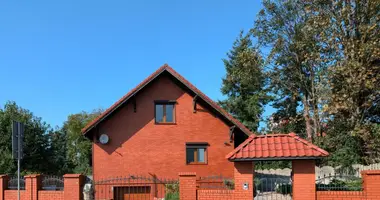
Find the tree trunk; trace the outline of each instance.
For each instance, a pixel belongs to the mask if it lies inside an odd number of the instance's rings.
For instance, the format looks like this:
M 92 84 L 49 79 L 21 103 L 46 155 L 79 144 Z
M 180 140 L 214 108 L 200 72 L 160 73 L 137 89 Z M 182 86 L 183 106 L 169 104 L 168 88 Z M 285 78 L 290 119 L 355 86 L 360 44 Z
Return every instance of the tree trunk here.
M 303 112 L 303 116 L 305 120 L 306 130 L 307 135 L 307 139 L 311 142 L 313 141 L 313 136 L 310 118 L 310 113 L 309 115 L 310 110 L 309 105 L 307 101 L 307 99 L 304 95 L 302 98 L 303 105 L 304 107 Z

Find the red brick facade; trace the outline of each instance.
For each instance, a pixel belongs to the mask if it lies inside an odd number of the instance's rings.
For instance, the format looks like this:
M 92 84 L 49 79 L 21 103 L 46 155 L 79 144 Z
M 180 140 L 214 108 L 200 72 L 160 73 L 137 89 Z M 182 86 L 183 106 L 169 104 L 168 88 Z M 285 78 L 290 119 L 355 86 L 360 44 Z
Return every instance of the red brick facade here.
M 25 176 L 25 190 L 20 190 L 20 199 L 23 200 L 82 200 L 83 176 L 75 174 L 73 175 L 64 175 L 64 191 L 49 191 L 41 190 L 41 181 L 39 175 L 31 175 Z M 7 189 L 8 181 L 8 176 L 4 175 L 0 175 L 0 200 L 17 200 L 18 196 L 18 190 L 11 190 Z
M 93 151 L 93 174 L 95 180 L 111 177 L 120 176 L 125 176 L 129 174 L 156 175 L 159 177 L 177 177 L 178 172 L 185 171 L 196 172 L 198 176 L 203 176 L 219 174 L 229 177 L 233 177 L 233 164 L 224 157 L 234 149 L 234 143 L 229 141 L 229 137 L 230 127 L 223 121 L 203 103 L 197 103 L 197 112 L 193 112 L 193 96 L 184 88 L 179 86 L 170 75 L 161 75 L 135 95 L 136 109 L 136 113 L 132 102 L 128 102 L 116 111 L 106 120 L 99 124 L 98 128 L 94 129 L 99 134 L 105 133 L 109 136 L 110 140 L 109 144 L 103 145 L 96 141 L 96 136 L 94 136 Z M 154 100 L 175 100 L 175 125 L 165 125 L 155 124 L 154 113 Z M 207 157 L 208 163 L 205 165 L 186 165 L 186 142 L 207 142 L 209 145 L 207 149 Z
M 197 200 L 224 200 L 228 199 L 230 200 L 234 198 L 233 193 L 234 195 L 233 190 L 198 190 L 197 193 Z
M 254 181 L 253 183 L 254 177 L 254 167 L 253 162 L 234 162 L 234 172 L 235 186 L 234 195 L 233 195 L 235 200 L 240 200 L 253 199 L 254 189 Z M 244 188 L 243 184 L 248 184 L 248 188 Z
M 185 173 L 179 173 L 179 183 L 180 181 L 179 190 L 181 191 L 180 194 L 180 200 L 195 200 L 197 196 L 196 183 L 196 173 L 189 173 L 183 172 Z
M 311 200 L 315 200 L 316 187 L 315 182 L 315 161 L 313 160 L 295 160 L 292 162 L 293 174 L 293 200 L 302 200 L 306 199 Z

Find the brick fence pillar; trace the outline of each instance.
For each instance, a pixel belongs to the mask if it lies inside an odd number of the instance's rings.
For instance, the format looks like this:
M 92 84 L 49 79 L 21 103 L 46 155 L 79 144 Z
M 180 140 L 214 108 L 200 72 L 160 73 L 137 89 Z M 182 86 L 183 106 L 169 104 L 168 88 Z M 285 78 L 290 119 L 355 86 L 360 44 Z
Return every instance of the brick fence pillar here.
M 7 175 L 0 175 L 0 200 L 4 200 L 4 190 L 7 189 L 8 182 L 9 178 Z
M 234 196 L 233 194 L 234 200 L 252 200 L 254 197 L 254 166 L 253 162 L 234 162 L 234 177 L 235 183 Z
M 363 180 L 363 189 L 367 196 L 367 199 L 380 199 L 380 170 L 365 170 L 361 172 L 361 173 Z
M 84 176 L 80 174 L 66 174 L 62 177 L 64 177 L 64 200 L 81 200 L 81 199 L 83 195 L 82 191 L 83 187 L 84 180 Z
M 316 200 L 316 194 L 315 173 L 315 160 L 293 160 L 292 162 L 293 174 L 293 200 Z
M 25 180 L 25 188 L 26 198 L 29 200 L 38 200 L 38 190 L 40 189 L 41 185 L 40 175 L 38 174 L 33 174 L 35 175 L 30 175 L 24 176 Z
M 180 200 L 196 200 L 197 197 L 196 196 L 197 191 L 196 190 L 196 173 L 194 172 L 183 172 L 179 173 L 179 186 L 180 196 Z

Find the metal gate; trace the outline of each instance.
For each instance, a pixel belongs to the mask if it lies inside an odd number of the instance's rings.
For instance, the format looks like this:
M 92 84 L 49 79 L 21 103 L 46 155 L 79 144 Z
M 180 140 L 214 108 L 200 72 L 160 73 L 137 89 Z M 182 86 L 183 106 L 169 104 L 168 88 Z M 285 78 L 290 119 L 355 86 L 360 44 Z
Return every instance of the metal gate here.
M 128 175 L 130 176 L 109 178 L 100 180 L 96 180 L 94 183 L 95 196 L 95 200 L 165 200 L 179 200 L 179 184 L 178 179 L 171 179 L 143 176 Z
M 264 170 L 259 172 L 255 171 L 255 176 L 254 180 L 255 184 L 255 190 L 254 192 L 255 200 L 292 200 L 292 183 L 291 172 L 287 173 L 283 173 L 279 174 L 274 172 L 275 170 L 265 172 Z

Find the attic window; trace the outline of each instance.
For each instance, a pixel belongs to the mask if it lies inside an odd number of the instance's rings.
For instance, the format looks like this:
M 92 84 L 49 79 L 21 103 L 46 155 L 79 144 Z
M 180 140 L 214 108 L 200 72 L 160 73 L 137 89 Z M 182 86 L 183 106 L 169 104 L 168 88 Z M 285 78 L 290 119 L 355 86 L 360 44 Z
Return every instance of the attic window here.
M 171 124 L 175 123 L 175 101 L 155 101 L 155 123 L 158 124 Z

